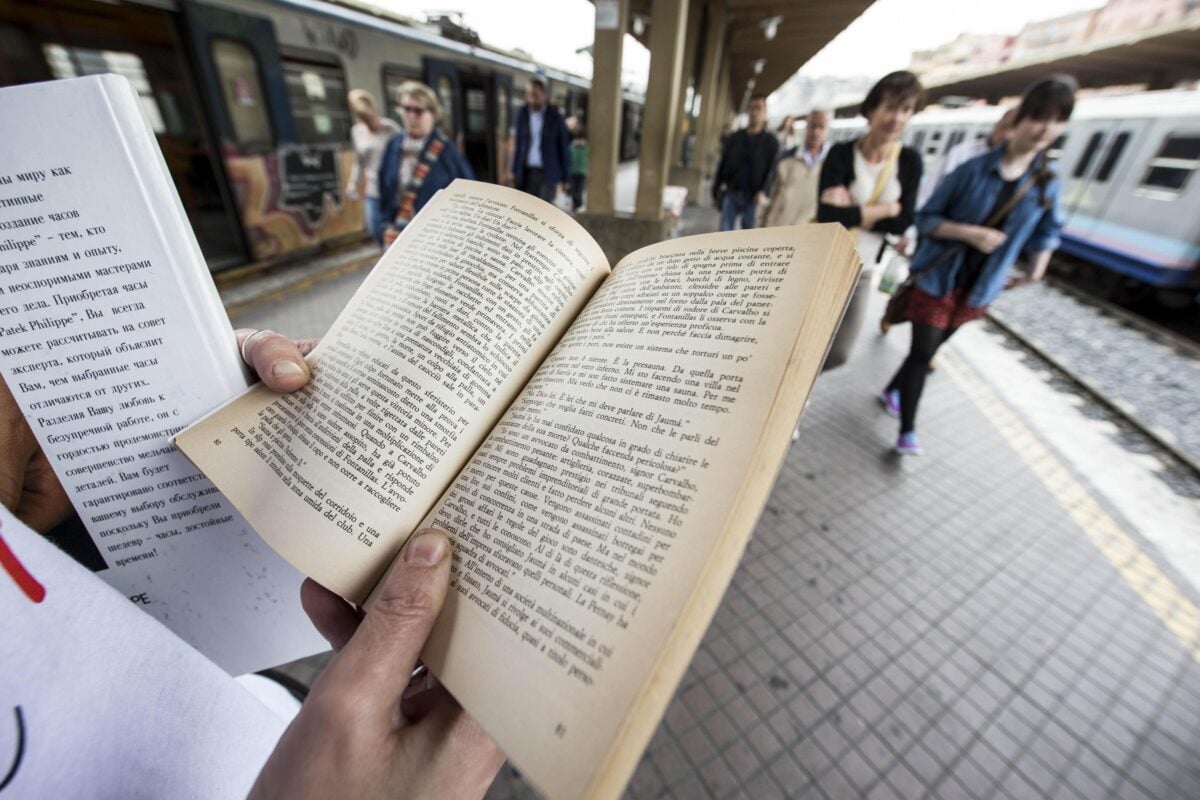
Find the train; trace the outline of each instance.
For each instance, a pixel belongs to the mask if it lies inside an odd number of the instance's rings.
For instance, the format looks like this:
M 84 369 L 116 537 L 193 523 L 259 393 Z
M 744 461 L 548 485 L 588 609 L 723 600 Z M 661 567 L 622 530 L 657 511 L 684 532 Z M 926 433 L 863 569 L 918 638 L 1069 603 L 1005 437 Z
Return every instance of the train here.
M 345 180 L 353 163 L 347 91 L 366 88 L 397 121 L 395 88 L 407 80 L 421 80 L 435 90 L 443 108 L 442 126 L 459 145 L 480 180 L 497 181 L 505 171 L 506 140 L 529 78 L 539 76 L 546 82 L 550 99 L 565 113 L 585 121 L 590 80 L 539 64 L 522 54 L 482 46 L 470 30 L 443 18 L 438 26 L 408 23 L 353 0 L 11 0 L 0 4 L 0 86 L 112 72 L 129 78 L 155 133 L 208 266 L 214 273 L 248 265 L 272 265 L 365 237 L 361 201 L 345 197 Z M 628 92 L 622 101 L 621 158 L 636 158 L 644 99 Z
M 1065 221 L 1061 251 L 1108 274 L 1101 287 L 1117 301 L 1132 301 L 1152 294 L 1160 303 L 1173 307 L 1193 306 L 1200 301 L 1200 180 L 1193 177 L 1200 167 L 1200 91 L 1170 90 L 1080 98 L 1064 133 L 1048 150 L 1063 180 L 1062 209 Z M 925 176 L 937 175 L 946 152 L 963 140 L 986 138 L 1004 109 L 997 106 L 969 106 L 955 109 L 932 108 L 915 115 L 904 133 L 904 142 L 922 153 Z M 833 120 L 829 140 L 836 142 L 860 136 L 866 123 L 861 118 Z

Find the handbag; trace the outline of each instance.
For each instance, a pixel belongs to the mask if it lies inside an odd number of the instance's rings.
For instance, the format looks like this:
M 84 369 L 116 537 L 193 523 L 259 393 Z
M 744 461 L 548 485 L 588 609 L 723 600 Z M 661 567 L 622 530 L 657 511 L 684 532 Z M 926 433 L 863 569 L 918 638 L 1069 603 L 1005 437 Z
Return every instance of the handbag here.
M 948 248 L 937 258 L 929 264 L 916 271 L 911 271 L 905 280 L 890 297 L 880 321 L 880 329 L 882 334 L 886 335 L 892 326 L 907 321 L 907 307 L 917 279 L 922 275 L 939 267 L 964 250 L 969 245 L 960 242 Z M 1024 197 L 1036 183 L 1040 183 L 1050 177 L 1043 161 L 1037 172 L 1026 181 L 1001 208 L 997 209 L 982 225 L 986 227 L 996 227 Z

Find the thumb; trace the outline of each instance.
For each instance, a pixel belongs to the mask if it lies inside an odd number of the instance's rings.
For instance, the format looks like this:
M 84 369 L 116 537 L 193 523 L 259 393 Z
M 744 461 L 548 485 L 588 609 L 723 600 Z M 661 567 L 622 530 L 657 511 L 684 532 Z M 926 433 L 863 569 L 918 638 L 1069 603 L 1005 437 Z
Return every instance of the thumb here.
M 395 706 L 409 682 L 413 668 L 444 602 L 448 590 L 450 567 L 450 544 L 446 534 L 431 528 L 415 533 L 392 565 L 366 609 L 366 615 L 356 632 L 328 669 L 330 684 L 346 687 L 363 698 L 376 698 L 378 710 L 390 720 Z

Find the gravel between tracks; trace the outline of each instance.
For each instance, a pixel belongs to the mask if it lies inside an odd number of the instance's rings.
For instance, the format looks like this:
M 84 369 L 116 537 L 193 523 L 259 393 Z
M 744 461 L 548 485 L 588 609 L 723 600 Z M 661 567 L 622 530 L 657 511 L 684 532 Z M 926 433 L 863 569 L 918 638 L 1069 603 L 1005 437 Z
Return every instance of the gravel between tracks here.
M 1195 461 L 1200 461 L 1200 359 L 1047 284 L 1037 284 L 1004 294 L 990 309 L 993 316 L 1082 378 L 1137 421 L 1169 441 Z

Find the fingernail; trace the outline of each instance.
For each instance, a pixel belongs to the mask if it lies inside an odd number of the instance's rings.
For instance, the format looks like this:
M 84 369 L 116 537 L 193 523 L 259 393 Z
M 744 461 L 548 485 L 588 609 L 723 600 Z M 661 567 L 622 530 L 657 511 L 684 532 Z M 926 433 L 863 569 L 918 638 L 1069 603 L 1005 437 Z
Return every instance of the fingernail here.
M 432 566 L 438 564 L 444 558 L 447 548 L 447 541 L 444 535 L 433 531 L 424 531 L 418 533 L 409 544 L 405 556 L 405 561 L 411 564 L 423 566 Z
M 283 379 L 303 376 L 306 372 L 300 365 L 293 361 L 284 360 L 276 363 L 272 368 L 272 377 Z

